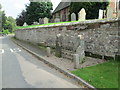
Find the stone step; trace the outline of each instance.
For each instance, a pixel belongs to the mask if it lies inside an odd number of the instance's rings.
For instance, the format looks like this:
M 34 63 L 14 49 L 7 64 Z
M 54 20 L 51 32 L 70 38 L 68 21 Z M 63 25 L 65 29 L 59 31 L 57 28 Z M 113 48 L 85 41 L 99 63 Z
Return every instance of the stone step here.
M 62 54 L 70 56 L 73 56 L 73 54 L 68 52 L 62 52 Z
M 72 60 L 73 60 L 73 56 L 69 56 L 69 55 L 62 54 L 62 57 L 65 58 Z
M 69 53 L 73 54 L 73 51 L 67 50 L 62 50 L 62 53 Z
M 62 51 L 62 57 L 65 58 L 72 60 L 73 60 L 73 52 L 72 51 L 64 50 L 66 51 Z

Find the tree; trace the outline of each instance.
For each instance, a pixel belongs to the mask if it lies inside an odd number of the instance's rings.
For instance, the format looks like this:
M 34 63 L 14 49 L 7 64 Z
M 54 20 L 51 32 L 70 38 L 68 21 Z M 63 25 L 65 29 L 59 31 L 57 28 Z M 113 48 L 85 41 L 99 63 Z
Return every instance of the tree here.
M 2 8 L 1 3 L 0 5 L 0 11 Z
M 6 31 L 9 30 L 7 31 L 12 33 L 14 31 L 15 27 L 15 22 L 14 18 L 10 17 L 12 16 L 7 17 L 5 14 L 5 12 L 1 10 L 2 8 L 1 3 L 0 6 L 0 32 L 4 32 L 5 29 Z
M 15 20 L 10 16 L 5 18 L 5 23 L 3 23 L 3 29 L 5 30 L 9 30 L 10 34 L 11 33 L 14 31 L 15 27 Z
M 2 8 L 1 3 L 0 6 L 0 31 L 3 32 L 5 31 L 3 30 L 7 30 L 12 33 L 14 31 L 15 27 L 15 22 L 14 18 L 10 17 L 12 16 L 7 17 L 5 14 L 5 12 L 1 10 Z
M 11 34 L 14 30 L 16 25 L 15 23 L 16 23 L 14 18 L 10 16 L 8 18 L 7 16 L 6 25 L 5 23 L 6 27 L 4 27 L 4 29 L 8 29 L 10 33 L 11 31 Z
M 9 34 L 10 33 L 9 30 L 6 29 L 5 31 L 4 28 L 2 34 Z
M 2 8 L 1 3 L 0 6 L 0 27 L 1 31 L 0 29 L 1 32 L 4 28 L 6 23 L 7 17 L 5 16 L 5 12 L 1 10 Z
M 0 3 L 0 33 L 2 30 L 2 10 L 1 12 L 2 7 Z
M 2 11 L 2 25 L 3 29 L 6 22 L 7 18 L 4 11 Z
M 34 23 L 32 22 L 38 22 L 39 20 L 39 18 L 43 18 L 46 17 L 51 18 L 51 14 L 52 6 L 53 6 L 51 2 L 32 2 L 28 5 L 26 5 L 26 17 L 25 15 L 26 19 L 25 17 L 25 22 L 30 25 Z
M 25 10 L 23 10 L 20 15 L 16 18 L 16 25 L 19 26 L 23 26 L 24 22 L 25 22 L 26 14 Z
M 77 16 L 78 18 L 78 15 L 79 11 L 83 8 L 85 8 L 86 12 L 86 18 L 89 19 L 97 19 L 98 18 L 99 10 L 100 9 L 106 10 L 106 9 L 109 4 L 109 2 L 72 2 L 70 6 L 70 14 L 74 12 Z

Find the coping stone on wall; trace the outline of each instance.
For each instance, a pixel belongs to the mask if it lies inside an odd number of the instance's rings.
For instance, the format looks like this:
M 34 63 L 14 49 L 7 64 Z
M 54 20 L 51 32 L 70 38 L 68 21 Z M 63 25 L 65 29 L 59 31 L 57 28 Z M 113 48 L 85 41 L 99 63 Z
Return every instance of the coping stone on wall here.
M 105 19 L 101 20 L 97 19 L 93 20 L 89 20 L 78 22 L 74 22 L 66 23 L 58 24 L 48 25 L 35 27 L 22 29 L 16 29 L 19 30 L 25 30 L 36 29 L 43 28 L 56 27 L 65 26 L 74 25 L 85 24 L 83 25 L 88 24 L 101 23 L 107 23 L 111 22 L 118 21 L 118 18 L 113 18 L 115 19 Z

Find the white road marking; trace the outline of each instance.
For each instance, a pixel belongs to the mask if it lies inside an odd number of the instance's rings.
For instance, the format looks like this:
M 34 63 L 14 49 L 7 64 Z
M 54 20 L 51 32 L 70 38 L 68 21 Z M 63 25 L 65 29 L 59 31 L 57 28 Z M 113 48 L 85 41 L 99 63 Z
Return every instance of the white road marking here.
M 13 53 L 14 52 L 20 52 L 22 51 L 18 48 L 15 48 L 11 49 L 10 47 L 10 51 Z
M 11 52 L 14 52 L 13 49 L 10 49 Z
M 21 49 L 17 48 L 15 48 L 11 49 L 13 48 L 8 49 L 12 52 L 11 53 L 17 52 L 21 52 Z M 7 50 L 1 49 L 0 50 L 0 54 L 4 54 L 6 51 Z
M 2 49 L 0 49 L 0 54 L 3 54 L 4 52 L 4 50 Z
M 6 37 L 0 37 L 0 39 L 4 39 Z

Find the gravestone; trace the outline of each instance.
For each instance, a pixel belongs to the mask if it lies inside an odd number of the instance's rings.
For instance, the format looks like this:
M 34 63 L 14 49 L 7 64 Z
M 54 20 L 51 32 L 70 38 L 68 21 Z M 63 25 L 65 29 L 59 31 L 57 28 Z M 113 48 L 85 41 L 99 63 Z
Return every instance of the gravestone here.
M 33 22 L 33 24 L 34 26 L 36 22 Z
M 24 26 L 28 26 L 26 22 L 22 25 Z
M 86 20 L 86 12 L 84 8 L 83 7 L 79 13 L 78 12 L 79 20 L 80 21 Z
M 76 15 L 77 14 L 73 13 L 71 15 L 71 21 L 76 21 Z
M 60 19 L 59 18 L 55 18 L 55 23 L 60 22 Z
M 33 22 L 33 25 L 39 25 L 39 23 L 37 22 Z
M 54 19 L 50 19 L 49 21 L 50 23 L 54 23 Z
M 46 16 L 44 19 L 44 24 L 48 24 L 49 20 Z
M 99 9 L 99 19 L 103 19 L 103 12 L 104 14 L 103 10 Z
M 109 18 L 113 18 L 113 9 L 110 7 L 108 7 L 107 10 L 107 16 L 108 20 Z
M 39 24 L 43 24 L 44 22 L 43 23 L 43 18 L 39 18 Z
M 108 10 L 103 10 L 103 18 L 106 18 L 106 11 Z

